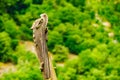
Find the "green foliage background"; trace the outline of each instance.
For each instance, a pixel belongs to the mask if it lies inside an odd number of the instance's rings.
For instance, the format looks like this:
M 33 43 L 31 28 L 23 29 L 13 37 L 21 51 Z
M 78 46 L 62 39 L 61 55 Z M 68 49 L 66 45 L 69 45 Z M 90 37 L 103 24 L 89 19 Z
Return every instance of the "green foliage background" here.
M 0 62 L 9 62 L 13 63 L 16 67 L 17 71 L 13 72 L 9 72 L 0 76 L 0 80 L 41 80 L 43 79 L 38 67 L 39 67 L 39 63 L 36 57 L 32 52 L 26 51 L 24 45 L 19 43 L 22 41 L 32 41 L 32 30 L 30 30 L 31 24 L 32 26 L 33 21 L 39 17 L 41 13 L 47 13 L 49 17 L 49 21 L 48 26 L 49 30 L 48 39 L 48 48 L 51 53 L 53 53 L 54 60 L 56 64 L 56 71 L 58 79 L 59 80 L 120 80 L 120 0 L 0 0 Z M 73 59 L 70 59 L 69 56 L 71 54 L 75 54 L 77 57 Z M 57 65 L 60 61 L 65 66 L 59 66 Z

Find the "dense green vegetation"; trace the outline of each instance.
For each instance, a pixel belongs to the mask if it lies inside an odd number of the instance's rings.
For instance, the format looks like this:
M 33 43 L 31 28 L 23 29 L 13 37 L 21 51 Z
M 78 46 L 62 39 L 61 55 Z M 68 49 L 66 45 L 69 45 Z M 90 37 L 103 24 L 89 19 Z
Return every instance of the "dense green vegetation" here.
M 32 30 L 30 30 L 30 28 L 34 20 L 38 18 L 41 13 L 47 13 L 49 17 L 49 21 L 48 26 L 49 30 L 48 39 L 48 48 L 51 53 L 53 53 L 54 60 L 56 63 L 56 71 L 58 79 L 59 80 L 120 80 L 120 0 L 65 0 L 1 0 L 0 3 L 0 62 L 5 62 L 3 63 L 9 62 L 13 63 L 16 67 L 18 71 L 12 72 L 8 72 L 8 73 L 1 76 L 0 75 L 0 80 L 42 80 L 42 76 L 39 69 L 39 63 L 35 55 L 31 52 L 25 50 L 25 46 L 19 43 L 26 41 L 32 41 Z M 74 53 L 77 57 L 73 59 L 69 59 L 68 55 L 69 55 Z M 61 62 L 65 65 L 63 66 L 58 66 L 57 63 Z

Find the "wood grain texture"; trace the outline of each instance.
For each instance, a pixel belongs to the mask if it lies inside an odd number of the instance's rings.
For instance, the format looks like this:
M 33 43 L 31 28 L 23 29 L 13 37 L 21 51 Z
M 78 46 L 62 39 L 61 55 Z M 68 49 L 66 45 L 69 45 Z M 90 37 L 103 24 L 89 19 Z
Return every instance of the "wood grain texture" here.
M 48 54 L 47 43 L 46 45 L 47 37 L 47 31 L 48 33 L 47 28 L 48 18 L 46 14 L 44 13 L 45 14 L 41 14 L 41 18 L 40 18 L 36 20 L 35 21 L 32 26 L 31 28 L 33 31 L 33 39 L 35 44 L 37 55 L 40 61 L 41 65 L 40 65 L 42 73 L 43 73 L 45 79 L 49 79 L 51 74 L 49 73 L 51 73 L 50 70 L 49 59 Z

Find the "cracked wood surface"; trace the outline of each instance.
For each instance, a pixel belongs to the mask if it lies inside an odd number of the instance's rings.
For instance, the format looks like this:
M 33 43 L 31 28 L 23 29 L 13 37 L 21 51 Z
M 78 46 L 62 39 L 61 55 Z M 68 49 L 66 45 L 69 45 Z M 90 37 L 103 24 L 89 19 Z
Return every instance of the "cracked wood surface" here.
M 46 42 L 47 40 L 47 31 L 48 33 L 47 27 L 48 19 L 47 14 L 44 13 L 40 15 L 42 17 L 37 19 L 37 21 L 36 19 L 31 28 L 33 31 L 33 39 L 35 44 L 37 55 L 39 59 L 41 64 L 40 67 L 41 71 L 43 74 L 45 79 L 49 79 L 50 77 L 50 67 L 49 62 L 48 51 Z

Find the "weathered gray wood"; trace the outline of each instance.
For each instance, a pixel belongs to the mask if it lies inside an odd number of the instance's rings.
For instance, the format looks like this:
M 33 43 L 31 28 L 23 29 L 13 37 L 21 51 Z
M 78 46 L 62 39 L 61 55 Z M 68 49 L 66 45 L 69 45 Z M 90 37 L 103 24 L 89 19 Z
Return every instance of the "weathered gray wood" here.
M 46 14 L 44 13 L 45 14 L 41 14 L 41 18 L 37 19 L 33 24 L 31 28 L 33 31 L 33 39 L 35 44 L 37 55 L 40 61 L 41 65 L 40 65 L 42 73 L 43 73 L 45 79 L 50 79 L 51 78 L 50 75 L 51 75 L 50 72 L 51 74 L 50 70 L 50 66 L 49 62 L 48 51 L 46 43 L 47 39 L 47 28 L 48 18 Z

